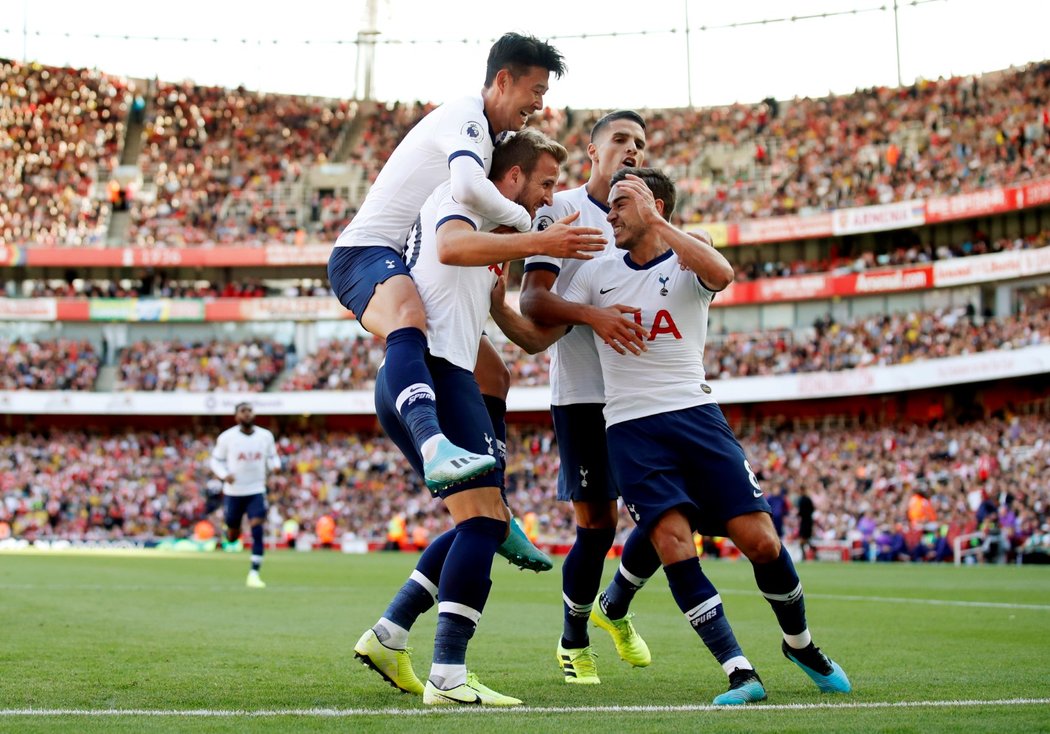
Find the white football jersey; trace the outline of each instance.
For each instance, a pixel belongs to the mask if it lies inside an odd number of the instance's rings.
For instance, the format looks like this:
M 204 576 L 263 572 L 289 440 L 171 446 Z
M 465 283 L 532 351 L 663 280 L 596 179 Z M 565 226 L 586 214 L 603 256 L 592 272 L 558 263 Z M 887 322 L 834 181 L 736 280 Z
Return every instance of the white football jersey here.
M 549 348 L 550 364 L 551 404 L 564 405 L 586 403 L 605 403 L 605 396 L 600 365 L 592 329 L 578 325 Z M 609 210 L 607 203 L 598 201 L 588 196 L 585 185 L 574 189 L 558 192 L 554 195 L 553 206 L 539 208 L 534 224 L 534 230 L 541 230 L 574 212 L 581 212 L 572 225 L 600 228 L 608 243 L 601 257 L 616 253 L 611 225 L 606 220 Z M 557 274 L 552 292 L 563 297 L 579 268 L 588 261 L 570 258 L 560 259 L 542 255 L 527 258 L 524 270 L 546 269 Z
M 450 160 L 462 154 L 476 159 L 487 175 L 490 169 L 494 143 L 481 96 L 476 94 L 441 105 L 422 118 L 409 132 L 391 155 L 368 192 L 358 212 L 337 239 L 336 246 L 368 246 L 385 245 L 401 253 L 407 236 L 424 202 L 437 186 L 450 178 Z
M 255 425 L 251 434 L 244 434 L 239 425 L 235 425 L 219 435 L 211 457 L 211 467 L 219 476 L 234 475 L 234 483 L 224 482 L 223 489 L 225 494 L 233 496 L 245 496 L 266 492 L 265 482 L 268 468 L 276 470 L 281 466 L 276 450 L 274 436 L 269 430 Z
M 604 379 L 606 404 L 604 412 L 606 425 L 715 402 L 705 378 L 703 359 L 709 309 L 714 293 L 703 286 L 692 272 L 680 269 L 678 256 L 671 249 L 643 266 L 636 265 L 626 253 L 587 262 L 580 268 L 564 296 L 567 300 L 601 306 L 623 303 L 640 308 L 640 314 L 625 314 L 625 318 L 633 318 L 648 331 L 647 352 L 621 355 L 594 337 Z
M 459 266 L 442 264 L 437 256 L 436 229 L 450 219 L 464 220 L 478 231 L 491 231 L 496 225 L 455 201 L 451 193 L 451 183 L 446 181 L 438 187 L 423 205 L 417 225 L 411 231 L 405 254 L 405 258 L 425 308 L 427 319 L 427 337 L 430 353 L 472 372 L 475 367 L 480 339 L 490 311 L 491 292 L 500 271 L 500 266 Z

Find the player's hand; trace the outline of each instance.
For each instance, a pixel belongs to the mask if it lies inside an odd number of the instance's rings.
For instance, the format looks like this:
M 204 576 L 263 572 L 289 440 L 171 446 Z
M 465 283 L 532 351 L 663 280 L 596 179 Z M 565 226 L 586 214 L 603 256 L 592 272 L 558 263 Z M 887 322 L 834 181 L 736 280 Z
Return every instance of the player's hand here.
M 643 180 L 639 177 L 628 173 L 625 178 L 614 185 L 610 197 L 610 201 L 625 196 L 635 209 L 638 216 L 646 223 L 650 224 L 663 221 L 663 217 L 656 208 L 654 195 Z
M 592 254 L 603 251 L 607 242 L 600 229 L 589 227 L 576 226 L 572 224 L 581 214 L 577 211 L 555 222 L 536 235 L 539 243 L 539 254 L 560 258 L 588 260 L 593 258 Z
M 235 475 L 231 473 L 227 475 L 227 476 L 223 481 L 225 482 L 223 483 L 233 484 L 235 481 Z
M 640 325 L 631 320 L 625 319 L 622 315 L 637 313 L 638 308 L 621 304 L 616 304 L 606 307 L 596 308 L 588 324 L 592 329 L 602 340 L 619 354 L 629 353 L 638 355 L 647 350 L 646 340 L 649 333 Z
M 500 224 L 490 232 L 496 234 L 510 234 L 519 232 L 515 228 L 509 225 Z
M 494 284 L 491 292 L 490 301 L 490 312 L 493 313 L 505 308 L 505 299 L 510 265 L 509 261 L 502 264 L 501 271 Z

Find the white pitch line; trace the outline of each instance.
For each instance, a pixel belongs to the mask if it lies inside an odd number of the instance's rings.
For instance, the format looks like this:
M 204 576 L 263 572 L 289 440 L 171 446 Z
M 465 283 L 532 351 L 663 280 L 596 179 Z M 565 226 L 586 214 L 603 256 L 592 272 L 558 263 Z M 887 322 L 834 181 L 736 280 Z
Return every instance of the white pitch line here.
M 296 717 L 337 718 L 388 716 L 475 715 L 494 715 L 604 713 L 642 713 L 749 712 L 852 709 L 949 708 L 991 706 L 1050 705 L 1050 698 L 1013 698 L 1015 699 L 876 702 L 857 702 L 731 706 L 695 705 L 665 706 L 493 707 L 463 707 L 412 709 L 341 709 L 319 708 L 276 710 L 232 710 L 210 709 L 185 710 L 142 709 L 0 709 L 0 716 L 41 717 L 72 716 L 91 717 L 116 717 L 253 718 Z
M 956 600 L 918 598 L 847 595 L 805 592 L 806 599 L 824 599 L 838 601 L 848 601 L 870 603 L 920 604 L 927 605 L 966 607 L 1012 609 L 1042 611 L 1050 611 L 1050 605 L 1042 604 L 1026 604 L 1022 603 Z M 720 593 L 756 594 L 758 590 L 732 589 L 719 588 Z
M 89 591 L 112 592 L 164 591 L 197 592 L 220 592 L 244 588 L 241 584 L 232 583 L 228 584 L 215 583 L 206 585 L 181 584 L 173 585 L 139 584 L 36 584 L 0 583 L 0 590 L 25 591 Z M 1001 602 L 851 595 L 812 593 L 806 592 L 806 598 L 867 603 L 913 604 L 973 608 L 1010 609 L 1036 611 L 1050 611 L 1050 605 Z M 299 585 L 283 585 L 270 583 L 266 593 L 307 593 L 322 589 L 330 593 L 353 593 L 351 587 L 323 587 Z M 720 588 L 720 593 L 727 594 L 753 595 L 758 593 L 757 589 Z

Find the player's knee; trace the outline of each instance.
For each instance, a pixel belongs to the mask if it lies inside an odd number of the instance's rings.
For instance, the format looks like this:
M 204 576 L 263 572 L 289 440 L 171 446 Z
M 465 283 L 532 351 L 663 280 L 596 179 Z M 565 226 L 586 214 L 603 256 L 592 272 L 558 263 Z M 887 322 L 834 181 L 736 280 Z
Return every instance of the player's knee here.
M 415 328 L 426 333 L 426 314 L 421 302 L 417 298 L 415 302 L 403 303 L 399 305 L 397 312 L 397 318 L 398 326 L 402 328 L 410 327 Z
M 773 533 L 762 533 L 757 535 L 749 541 L 745 554 L 752 563 L 759 564 L 771 563 L 779 558 L 781 546 L 779 538 Z

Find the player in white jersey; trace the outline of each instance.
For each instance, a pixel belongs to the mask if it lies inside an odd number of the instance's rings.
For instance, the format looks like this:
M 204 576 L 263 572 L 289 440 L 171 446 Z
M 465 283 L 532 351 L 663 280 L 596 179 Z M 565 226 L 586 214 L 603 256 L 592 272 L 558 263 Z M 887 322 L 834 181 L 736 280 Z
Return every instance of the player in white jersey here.
M 488 689 L 466 670 L 466 650 L 484 608 L 489 589 L 492 558 L 509 531 L 509 515 L 502 493 L 505 448 L 501 447 L 473 373 L 483 327 L 490 309 L 491 293 L 505 261 L 540 252 L 562 257 L 589 258 L 588 251 L 601 251 L 605 242 L 599 230 L 571 226 L 571 216 L 541 232 L 521 234 L 489 234 L 498 225 L 456 200 L 449 184 L 440 185 L 421 210 L 417 237 L 413 237 L 406 258 L 426 308 L 430 352 L 425 359 L 434 378 L 440 422 L 452 440 L 478 454 L 492 456 L 500 462 L 495 471 L 432 493 L 443 498 L 456 526 L 429 545 L 411 575 L 374 626 L 365 631 L 355 647 L 356 656 L 401 690 L 423 694 L 425 705 L 457 704 L 516 705 L 522 701 Z M 491 175 L 502 194 L 522 204 L 531 213 L 550 200 L 567 151 L 537 130 L 523 130 L 502 141 L 495 149 Z M 424 687 L 415 675 L 407 649 L 408 634 L 417 617 L 438 602 L 433 668 Z M 377 388 L 377 414 L 384 427 L 421 476 L 423 459 L 397 416 L 394 394 L 386 387 Z M 510 338 L 531 342 L 541 338 L 536 327 L 522 317 L 500 321 Z M 552 329 L 543 347 L 564 330 Z
M 550 347 L 551 408 L 560 458 L 557 499 L 572 502 L 576 519 L 576 539 L 562 566 L 563 630 L 555 653 L 566 684 L 599 684 L 595 654 L 589 643 L 588 620 L 610 632 L 621 659 L 641 668 L 652 661 L 647 645 L 636 631 L 628 611 L 632 596 L 661 566 L 646 533 L 633 531 L 626 542 L 618 569 L 606 592 L 597 598 L 605 560 L 615 539 L 618 517 L 618 493 L 609 476 L 603 407 L 605 400 L 600 365 L 591 327 L 593 323 L 605 341 L 619 345 L 621 338 L 639 349 L 642 328 L 622 318 L 623 306 L 598 314 L 606 319 L 597 321 L 561 298 L 583 261 L 538 256 L 527 260 L 521 298 L 522 312 L 539 323 L 583 322 Z M 611 176 L 622 167 L 642 165 L 646 143 L 645 121 L 636 111 L 620 110 L 605 115 L 593 126 L 587 151 L 593 167 L 587 184 L 555 194 L 553 205 L 540 209 L 533 229 L 542 229 L 568 213 L 579 212 L 579 223 L 602 229 L 609 241 L 605 254 L 616 253 L 607 216 Z
M 639 355 L 622 355 L 596 340 L 605 383 L 607 432 L 612 471 L 632 517 L 648 532 L 663 565 L 673 596 L 690 623 L 729 676 L 729 690 L 713 699 L 715 704 L 743 704 L 765 699 L 765 687 L 735 640 L 717 591 L 700 568 L 692 531 L 729 537 L 752 563 L 757 585 L 772 607 L 783 633 L 782 651 L 825 692 L 847 693 L 852 689 L 844 671 L 813 644 L 806 620 L 802 587 L 793 564 L 776 533 L 763 492 L 741 448 L 721 412 L 705 379 L 703 360 L 709 306 L 716 293 L 733 281 L 733 267 L 712 245 L 669 225 L 676 198 L 674 186 L 667 176 L 653 169 L 623 169 L 613 177 L 609 219 L 621 256 L 598 259 L 581 267 L 565 295 L 567 300 L 599 306 L 624 299 L 640 308 L 632 317 L 647 331 L 648 350 Z
M 442 105 L 424 117 L 395 149 L 367 195 L 360 210 L 339 237 L 328 264 L 329 279 L 336 295 L 370 333 L 386 340 L 387 362 L 385 377 L 397 398 L 398 413 L 424 458 L 426 482 L 430 488 L 441 489 L 494 469 L 493 457 L 477 457 L 450 442 L 440 430 L 432 380 L 424 362 L 426 313 L 401 256 L 407 235 L 424 201 L 440 183 L 450 179 L 455 198 L 492 220 L 527 232 L 532 222 L 524 208 L 502 197 L 487 178 L 493 147 L 499 134 L 522 128 L 531 112 L 541 109 L 551 71 L 559 78 L 564 71 L 563 57 L 554 47 L 531 37 L 508 32 L 490 48 L 484 85 L 481 94 Z
M 239 541 L 243 516 L 248 515 L 252 540 L 251 565 L 246 584 L 251 588 L 266 588 L 259 574 L 264 552 L 264 526 L 266 515 L 266 481 L 268 470 L 276 471 L 282 467 L 276 451 L 274 436 L 269 430 L 254 425 L 254 410 L 250 403 L 242 402 L 235 407 L 236 425 L 220 433 L 210 459 L 210 467 L 215 476 L 223 482 L 225 531 L 224 546 Z

